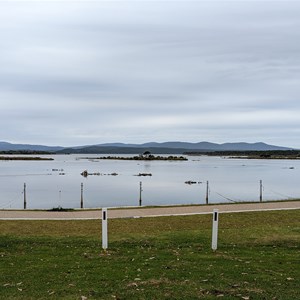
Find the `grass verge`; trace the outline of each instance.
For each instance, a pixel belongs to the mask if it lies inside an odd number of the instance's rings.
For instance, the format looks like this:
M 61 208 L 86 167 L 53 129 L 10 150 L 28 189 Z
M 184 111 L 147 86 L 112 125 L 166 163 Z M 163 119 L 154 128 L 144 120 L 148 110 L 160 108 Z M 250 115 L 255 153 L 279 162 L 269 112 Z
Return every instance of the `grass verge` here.
M 300 299 L 300 210 L 293 211 L 253 212 L 220 215 L 219 236 L 219 246 L 216 252 L 210 251 L 211 235 L 211 216 L 205 215 L 133 219 L 119 219 L 109 220 L 109 249 L 106 253 L 101 250 L 101 224 L 98 220 L 76 221 L 0 221 L 0 266 L 1 270 L 0 299 L 80 299 L 85 296 L 89 299 L 202 299 Z

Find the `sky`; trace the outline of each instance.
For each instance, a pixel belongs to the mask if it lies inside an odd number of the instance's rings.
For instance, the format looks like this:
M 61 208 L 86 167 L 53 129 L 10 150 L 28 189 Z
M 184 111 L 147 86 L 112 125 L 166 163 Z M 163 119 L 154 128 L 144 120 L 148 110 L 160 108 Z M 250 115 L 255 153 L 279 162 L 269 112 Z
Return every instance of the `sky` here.
M 232 142 L 263 142 L 300 149 L 300 1 L 186 1 L 70 1 L 0 1 L 0 141 L 23 143 L 68 146 L 96 144 L 111 142 L 138 143 L 148 142 L 181 141 L 194 142 L 207 141 L 219 143 Z

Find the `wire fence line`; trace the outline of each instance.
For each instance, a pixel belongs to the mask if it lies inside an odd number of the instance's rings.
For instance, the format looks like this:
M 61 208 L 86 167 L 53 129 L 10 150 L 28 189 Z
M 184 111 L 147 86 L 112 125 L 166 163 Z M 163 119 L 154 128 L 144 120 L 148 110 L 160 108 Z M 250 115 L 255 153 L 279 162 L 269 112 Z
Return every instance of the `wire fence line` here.
M 300 198 L 296 193 L 293 195 L 282 190 L 279 185 L 275 190 L 272 186 L 263 184 L 261 180 L 255 182 L 251 181 L 240 181 L 239 184 L 244 183 L 250 184 L 245 192 L 254 196 L 241 197 L 234 188 L 228 191 L 229 186 L 235 187 L 238 183 L 228 181 L 200 180 L 186 185 L 185 194 L 186 201 L 177 204 L 202 204 L 225 203 L 254 202 L 276 200 L 295 200 Z M 0 192 L 0 209 L 9 209 L 14 208 L 18 209 L 30 207 L 32 209 L 40 208 L 42 202 L 42 206 L 51 209 L 57 207 L 66 208 L 67 203 L 72 203 L 69 208 L 93 208 L 105 206 L 101 201 L 96 204 L 93 199 L 95 196 L 90 193 L 88 188 L 81 183 L 81 191 L 80 186 L 74 190 L 61 186 L 56 188 L 47 187 L 43 188 L 32 187 L 24 183 L 23 187 L 16 191 L 11 191 L 6 188 L 4 194 Z M 151 203 L 151 192 L 155 191 L 155 186 L 154 188 L 146 182 L 140 181 L 140 184 L 133 188 L 134 193 L 129 197 L 131 205 L 123 205 L 127 206 L 155 205 L 155 203 Z M 168 186 L 168 198 L 176 197 L 176 191 L 173 192 Z M 190 202 L 189 197 L 192 197 L 187 190 L 188 185 L 193 191 L 194 201 Z M 43 202 L 45 195 L 52 198 L 49 204 Z M 171 205 L 176 203 L 166 202 L 157 205 Z M 117 203 L 110 206 L 123 206 Z M 96 193 L 101 193 L 101 186 Z M 220 182 L 225 183 L 220 187 Z M 114 189 L 120 189 L 117 185 Z M 144 202 L 145 197 L 148 201 Z M 114 190 L 110 192 L 113 194 Z M 195 194 L 197 198 L 195 201 Z

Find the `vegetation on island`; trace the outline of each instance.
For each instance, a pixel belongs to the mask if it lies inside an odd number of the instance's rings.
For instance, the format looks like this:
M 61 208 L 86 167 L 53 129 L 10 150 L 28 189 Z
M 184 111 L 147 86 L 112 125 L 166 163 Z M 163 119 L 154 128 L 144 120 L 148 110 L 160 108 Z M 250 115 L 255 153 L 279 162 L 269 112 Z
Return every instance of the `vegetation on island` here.
M 191 152 L 186 152 L 183 154 L 187 155 L 202 156 L 200 155 L 213 156 L 224 156 L 232 158 L 237 158 L 258 159 L 300 159 L 300 150 L 277 150 L 273 151 L 223 151 L 203 152 L 199 152 L 195 151 Z
M 171 155 L 167 156 L 162 156 L 158 155 L 156 156 L 152 154 L 151 153 L 150 151 L 146 151 L 142 154 L 130 157 L 118 156 L 107 156 L 94 158 L 90 158 L 88 157 L 84 159 L 89 159 L 93 160 L 97 159 L 102 160 L 126 160 L 145 161 L 152 161 L 156 160 L 161 161 L 185 161 L 189 160 L 185 157 L 183 156 L 175 156 Z
M 106 175 L 109 176 L 118 176 L 118 173 L 115 172 L 107 174 L 102 173 L 98 172 L 95 172 L 91 173 L 87 171 L 89 170 L 85 170 L 79 174 L 83 175 L 82 176 L 86 178 L 87 177 L 91 175 L 100 176 Z
M 35 160 L 33 161 L 42 160 L 54 160 L 53 158 L 45 157 L 38 157 L 28 156 L 31 155 L 52 155 L 55 153 L 51 152 L 42 151 L 22 150 L 10 150 L 8 151 L 0 151 L 0 160 L 8 161 L 12 161 L 28 160 L 30 161 Z M 21 155 L 27 155 L 25 156 L 19 156 Z M 16 155 L 18 156 L 13 156 Z
M 28 150 L 11 150 L 7 151 L 0 151 L 0 155 L 52 155 L 56 153 L 52 152 L 42 151 Z
M 220 214 L 218 250 L 214 253 L 211 249 L 211 235 L 212 219 L 211 215 L 178 216 L 150 218 L 114 219 L 109 220 L 109 234 L 108 249 L 105 253 L 101 248 L 101 224 L 100 220 L 52 221 L 0 221 L 0 256 L 1 280 L 0 299 L 7 299 L 220 299 L 279 299 L 283 300 L 300 299 L 300 273 L 299 262 L 300 240 L 300 210 L 291 210 Z
M 0 160 L 9 161 L 41 161 L 41 160 L 45 161 L 50 161 L 54 160 L 53 158 L 39 157 L 34 157 L 26 156 L 28 157 L 18 156 L 0 156 Z

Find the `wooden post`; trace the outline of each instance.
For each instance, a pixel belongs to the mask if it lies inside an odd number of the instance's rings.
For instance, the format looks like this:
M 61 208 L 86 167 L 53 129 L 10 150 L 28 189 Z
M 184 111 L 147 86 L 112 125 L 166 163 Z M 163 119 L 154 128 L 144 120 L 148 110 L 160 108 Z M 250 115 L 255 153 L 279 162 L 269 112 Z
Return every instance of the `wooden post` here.
M 263 200 L 263 189 L 262 180 L 260 180 L 260 199 L 259 197 L 261 203 Z
M 24 194 L 24 209 L 28 208 L 27 207 L 26 191 L 26 183 L 24 183 L 23 196 Z
M 81 209 L 83 209 L 83 183 L 81 183 Z
M 142 182 L 140 182 L 140 186 L 139 199 L 139 206 L 142 206 Z
M 213 221 L 212 238 L 212 250 L 215 251 L 217 250 L 218 238 L 218 225 L 219 219 L 218 215 L 219 215 L 218 209 L 214 209 L 213 212 Z
M 108 217 L 107 212 L 107 208 L 102 208 L 102 247 L 104 250 L 105 252 L 108 247 L 108 230 L 107 221 Z
M 207 181 L 206 190 L 206 204 L 208 204 L 209 198 L 209 181 Z

